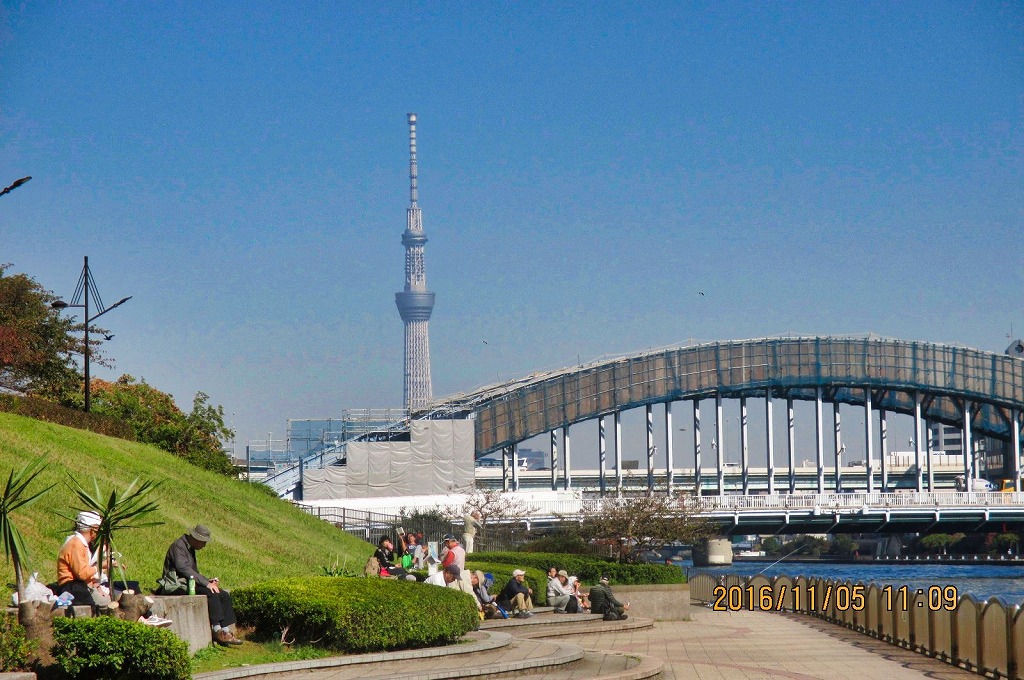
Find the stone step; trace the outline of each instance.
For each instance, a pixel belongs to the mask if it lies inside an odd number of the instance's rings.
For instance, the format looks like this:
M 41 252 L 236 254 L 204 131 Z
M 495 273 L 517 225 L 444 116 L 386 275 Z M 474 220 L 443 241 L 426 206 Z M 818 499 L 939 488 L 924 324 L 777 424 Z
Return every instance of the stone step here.
M 653 619 L 633 616 L 625 620 L 613 621 L 604 621 L 601 615 L 554 615 L 541 615 L 526 619 L 490 620 L 482 623 L 480 628 L 488 630 L 500 630 L 511 634 L 519 638 L 544 638 L 607 632 L 609 631 L 645 629 L 653 627 Z
M 661 677 L 664 667 L 663 661 L 651 656 L 602 651 L 586 651 L 582 660 L 542 674 L 531 673 L 517 676 L 523 680 L 588 680 L 592 679 L 609 680 L 642 680 Z

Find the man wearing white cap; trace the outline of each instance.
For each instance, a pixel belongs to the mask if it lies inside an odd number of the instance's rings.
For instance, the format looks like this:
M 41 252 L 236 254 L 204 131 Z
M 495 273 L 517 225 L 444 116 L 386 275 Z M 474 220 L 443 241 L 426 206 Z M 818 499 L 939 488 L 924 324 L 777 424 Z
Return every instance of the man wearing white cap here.
M 75 532 L 66 539 L 59 552 L 57 563 L 57 573 L 58 595 L 66 592 L 73 595 L 75 604 L 88 604 L 103 608 L 112 609 L 117 607 L 117 603 L 111 603 L 109 592 L 99 583 L 99 571 L 96 566 L 89 546 L 96 538 L 101 522 L 100 516 L 93 512 L 83 511 L 78 514 L 75 523 Z
M 508 610 L 514 615 L 520 618 L 528 618 L 533 616 L 531 595 L 533 591 L 525 582 L 525 571 L 516 568 L 512 573 L 512 577 L 497 597 L 499 605 Z

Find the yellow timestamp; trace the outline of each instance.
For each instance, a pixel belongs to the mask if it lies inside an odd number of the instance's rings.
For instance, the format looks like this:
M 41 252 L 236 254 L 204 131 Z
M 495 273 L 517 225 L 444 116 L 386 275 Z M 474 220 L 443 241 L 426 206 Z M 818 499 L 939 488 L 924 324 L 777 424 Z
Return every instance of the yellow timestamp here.
M 836 611 L 863 611 L 867 605 L 867 588 L 862 585 L 855 585 L 826 583 L 791 588 L 782 583 L 777 589 L 768 584 L 756 589 L 753 585 L 716 586 L 713 590 L 712 611 L 817 611 L 832 608 Z M 956 586 L 949 585 L 943 586 L 934 585 L 927 588 L 913 589 L 907 586 L 896 587 L 887 586 L 875 591 L 878 602 L 877 606 L 885 611 L 906 610 L 914 607 L 931 611 L 952 611 L 957 608 L 959 594 Z

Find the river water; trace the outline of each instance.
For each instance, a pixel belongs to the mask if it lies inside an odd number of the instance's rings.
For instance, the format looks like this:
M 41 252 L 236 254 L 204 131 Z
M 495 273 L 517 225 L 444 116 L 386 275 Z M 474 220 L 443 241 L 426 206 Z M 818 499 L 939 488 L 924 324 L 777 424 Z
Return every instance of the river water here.
M 786 560 L 773 566 L 771 562 L 737 562 L 730 566 L 694 569 L 691 562 L 685 561 L 680 564 L 691 575 L 695 573 L 752 575 L 762 573 L 769 577 L 780 574 L 792 576 L 814 576 L 854 582 L 900 585 L 907 585 L 914 589 L 921 588 L 955 586 L 961 596 L 969 594 L 979 601 L 995 596 L 1006 603 L 1024 605 L 1024 566 L 968 565 L 946 564 L 842 564 Z

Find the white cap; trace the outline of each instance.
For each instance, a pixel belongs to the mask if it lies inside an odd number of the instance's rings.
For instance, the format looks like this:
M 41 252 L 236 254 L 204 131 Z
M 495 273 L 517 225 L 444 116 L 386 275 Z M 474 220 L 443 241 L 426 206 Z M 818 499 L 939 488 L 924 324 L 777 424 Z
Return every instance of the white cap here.
M 525 571 L 517 569 L 513 570 L 512 575 L 514 577 L 522 575 L 525 576 Z
M 100 526 L 102 520 L 97 513 L 89 511 L 83 511 L 77 514 L 76 525 L 79 529 L 90 528 L 96 528 Z

